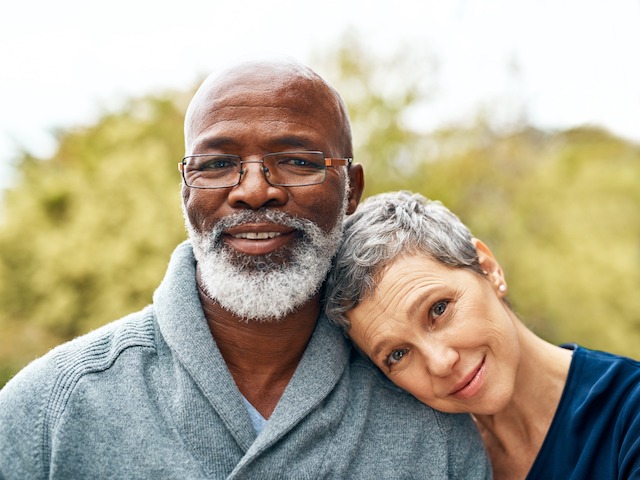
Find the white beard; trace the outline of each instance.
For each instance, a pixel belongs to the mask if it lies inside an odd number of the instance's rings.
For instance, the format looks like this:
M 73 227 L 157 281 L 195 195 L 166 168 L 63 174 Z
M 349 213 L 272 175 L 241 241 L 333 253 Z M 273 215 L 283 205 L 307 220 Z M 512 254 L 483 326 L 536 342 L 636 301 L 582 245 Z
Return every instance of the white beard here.
M 246 321 L 276 321 L 291 313 L 310 299 L 319 291 L 331 266 L 331 261 L 336 252 L 342 237 L 343 223 L 348 203 L 346 194 L 334 228 L 328 234 L 310 220 L 292 217 L 279 211 L 244 211 L 220 220 L 209 234 L 204 234 L 195 230 L 185 214 L 187 227 L 200 273 L 200 278 L 205 294 L 229 311 Z M 248 223 L 266 222 L 285 225 L 296 229 L 301 236 L 295 240 L 291 248 L 261 256 L 243 255 L 226 246 L 221 239 L 222 232 L 230 227 Z

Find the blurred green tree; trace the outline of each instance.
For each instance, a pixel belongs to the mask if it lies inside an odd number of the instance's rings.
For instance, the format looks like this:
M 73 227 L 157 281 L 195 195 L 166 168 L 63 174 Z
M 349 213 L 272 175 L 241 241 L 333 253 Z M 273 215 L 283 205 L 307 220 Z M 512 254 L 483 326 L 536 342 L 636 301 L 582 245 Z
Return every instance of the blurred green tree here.
M 413 177 L 414 170 L 424 157 L 423 135 L 412 126 L 412 119 L 416 111 L 428 104 L 435 92 L 438 69 L 438 57 L 428 50 L 405 47 L 381 56 L 374 56 L 368 51 L 355 34 L 347 33 L 337 41 L 334 48 L 314 59 L 314 68 L 331 81 L 346 101 L 352 122 L 354 150 L 354 160 L 366 166 L 365 197 L 378 192 L 412 187 L 406 181 Z
M 474 128 L 443 131 L 431 135 L 440 153 L 438 159 L 421 163 L 419 177 L 425 179 L 423 186 L 414 188 L 431 198 L 440 199 L 470 226 L 474 234 L 488 243 L 503 266 L 509 285 L 511 302 L 519 316 L 539 334 L 554 343 L 575 342 L 593 348 L 608 350 L 638 358 L 637 347 L 640 342 L 640 224 L 640 146 L 616 137 L 600 129 L 586 127 L 557 132 L 544 132 L 528 127 L 516 132 L 496 133 L 482 123 Z
M 50 159 L 37 159 L 25 153 L 18 167 L 19 179 L 14 187 L 5 192 L 0 238 L 0 328 L 3 332 L 0 339 L 0 383 L 27 362 L 56 344 L 117 318 L 150 302 L 152 292 L 162 277 L 170 253 L 177 243 L 186 238 L 180 209 L 179 192 L 180 178 L 177 168 L 183 150 L 182 124 L 187 95 L 176 93 L 131 100 L 120 112 L 106 114 L 94 125 L 61 132 L 58 139 L 59 147 Z

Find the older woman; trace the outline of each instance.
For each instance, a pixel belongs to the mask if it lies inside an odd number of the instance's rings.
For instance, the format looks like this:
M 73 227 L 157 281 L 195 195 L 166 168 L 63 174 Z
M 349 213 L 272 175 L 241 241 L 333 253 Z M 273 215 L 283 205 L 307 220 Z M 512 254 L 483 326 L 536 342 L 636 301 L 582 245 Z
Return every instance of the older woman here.
M 495 478 L 568 479 L 640 479 L 640 362 L 574 345 L 559 347 L 540 339 L 519 320 L 506 301 L 507 285 L 502 269 L 488 247 L 472 235 L 464 224 L 440 203 L 404 191 L 369 197 L 346 222 L 345 236 L 327 285 L 326 309 L 329 316 L 391 380 L 429 406 L 445 412 L 473 414 L 493 464 Z

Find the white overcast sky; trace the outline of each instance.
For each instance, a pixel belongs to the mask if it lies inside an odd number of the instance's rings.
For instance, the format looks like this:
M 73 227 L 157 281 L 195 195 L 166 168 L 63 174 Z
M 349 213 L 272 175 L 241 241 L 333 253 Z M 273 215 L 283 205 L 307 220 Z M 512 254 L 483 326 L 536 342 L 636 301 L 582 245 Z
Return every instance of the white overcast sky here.
M 425 111 L 424 126 L 428 128 L 473 116 L 479 107 L 510 94 L 525 104 L 530 120 L 540 127 L 563 128 L 583 124 L 598 124 L 624 137 L 640 142 L 640 0 L 326 0 L 322 2 L 287 0 L 120 0 L 100 1 L 72 0 L 16 0 L 1 2 L 0 17 L 0 187 L 9 185 L 11 160 L 20 146 L 37 155 L 49 155 L 54 149 L 52 129 L 87 123 L 106 107 L 129 95 L 142 95 L 169 88 L 186 88 L 203 75 L 253 57 L 286 56 L 307 62 L 311 54 L 333 46 L 345 31 L 354 31 L 371 52 L 390 52 L 409 44 L 434 53 L 440 60 L 437 96 Z M 509 74 L 509 62 L 519 65 L 518 82 Z

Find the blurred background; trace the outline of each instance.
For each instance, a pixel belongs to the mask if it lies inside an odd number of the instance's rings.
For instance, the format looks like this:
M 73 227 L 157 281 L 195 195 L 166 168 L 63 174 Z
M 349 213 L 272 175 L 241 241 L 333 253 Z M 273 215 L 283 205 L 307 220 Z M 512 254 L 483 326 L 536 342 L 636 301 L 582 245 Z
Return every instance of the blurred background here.
M 292 0 L 222 2 L 215 0 L 81 2 L 77 0 L 25 0 L 0 7 L 0 352 L 0 386 L 28 362 L 62 342 L 145 306 L 162 278 L 172 249 L 186 237 L 180 208 L 178 163 L 183 155 L 182 120 L 189 98 L 204 76 L 248 59 L 283 57 L 305 62 L 332 83 L 345 98 L 352 116 L 356 160 L 366 166 L 366 196 L 386 190 L 410 189 L 445 203 L 491 247 L 504 268 L 514 309 L 535 332 L 555 343 L 570 342 L 640 358 L 640 61 L 640 1 L 462 0 L 326 1 L 316 5 Z

